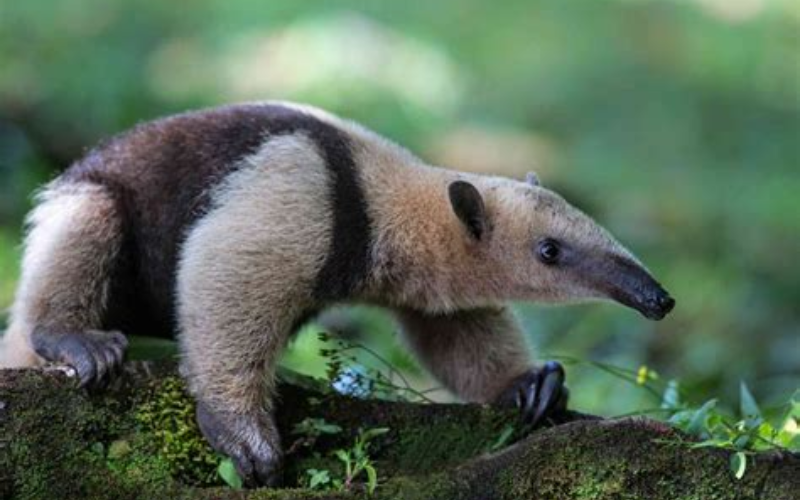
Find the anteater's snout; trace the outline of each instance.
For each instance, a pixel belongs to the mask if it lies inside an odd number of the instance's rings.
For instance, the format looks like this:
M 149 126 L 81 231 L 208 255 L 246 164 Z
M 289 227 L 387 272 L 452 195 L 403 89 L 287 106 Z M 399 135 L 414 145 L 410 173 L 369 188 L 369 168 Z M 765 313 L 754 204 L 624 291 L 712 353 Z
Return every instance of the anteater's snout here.
M 653 320 L 661 320 L 674 309 L 676 302 L 670 295 L 650 274 L 645 268 L 636 262 L 626 257 L 612 256 L 610 260 L 612 264 L 599 267 L 604 271 L 600 275 L 606 282 L 610 297 L 638 311 L 647 318 Z
M 650 319 L 659 320 L 663 318 L 674 309 L 676 301 L 671 297 L 667 291 L 659 287 L 655 292 L 645 299 L 644 303 L 645 307 L 642 312 Z

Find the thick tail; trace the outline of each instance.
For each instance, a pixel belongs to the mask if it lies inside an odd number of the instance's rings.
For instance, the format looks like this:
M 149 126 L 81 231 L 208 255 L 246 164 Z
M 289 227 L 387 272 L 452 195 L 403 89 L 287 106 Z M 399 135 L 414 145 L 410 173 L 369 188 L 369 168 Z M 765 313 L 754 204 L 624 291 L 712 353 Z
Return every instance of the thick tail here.
M 0 341 L 0 368 L 35 366 L 45 362 L 33 349 L 31 338 L 34 329 L 40 326 L 75 331 L 97 329 L 101 326 L 109 291 L 109 277 L 119 251 L 122 238 L 120 212 L 114 197 L 103 186 L 80 183 L 62 183 L 50 186 L 40 194 L 38 204 L 27 220 L 28 227 L 20 279 L 10 314 L 8 330 Z
M 26 335 L 20 328 L 10 329 L 5 332 L 0 340 L 0 369 L 7 368 L 19 368 L 35 366 L 42 364 L 45 361 L 37 355 L 29 344 L 29 335 Z

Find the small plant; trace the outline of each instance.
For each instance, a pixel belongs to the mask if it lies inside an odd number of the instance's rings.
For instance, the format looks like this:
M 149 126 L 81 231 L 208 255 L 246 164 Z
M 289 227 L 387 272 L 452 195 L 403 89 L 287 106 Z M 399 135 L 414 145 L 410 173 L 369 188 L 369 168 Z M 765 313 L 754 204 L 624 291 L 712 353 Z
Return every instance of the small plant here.
M 349 490 L 352 486 L 355 480 L 359 478 L 363 472 L 367 477 L 367 488 L 369 493 L 372 494 L 377 486 L 377 472 L 373 462 L 369 454 L 370 441 L 379 436 L 388 432 L 389 428 L 373 428 L 359 433 L 355 439 L 354 445 L 348 449 L 339 449 L 334 451 L 334 455 L 341 461 L 345 468 L 345 474 L 341 490 Z
M 324 489 L 332 484 L 332 479 L 328 470 L 320 470 L 312 468 L 306 471 L 309 476 L 309 489 Z
M 650 414 L 656 413 L 680 430 L 700 440 L 696 442 L 683 443 L 692 448 L 715 447 L 731 450 L 730 470 L 738 480 L 743 477 L 747 469 L 748 457 L 757 452 L 771 450 L 800 452 L 800 391 L 796 392 L 789 401 L 775 412 L 777 418 L 767 419 L 745 383 L 740 383 L 740 402 L 738 414 L 733 416 L 719 408 L 717 399 L 711 399 L 698 406 L 690 404 L 682 391 L 680 381 L 673 379 L 664 381 L 657 372 L 644 365 L 635 370 L 631 370 L 609 364 L 566 357 L 560 357 L 566 364 L 586 363 L 645 390 L 660 401 L 660 408 L 636 411 L 622 416 Z
M 414 388 L 404 375 L 388 361 L 375 351 L 361 344 L 332 338 L 327 332 L 318 333 L 320 340 L 331 346 L 321 350 L 321 355 L 327 359 L 327 371 L 328 377 L 334 389 L 341 393 L 362 398 L 373 397 L 394 401 L 430 403 L 434 402 L 425 394 L 430 391 L 420 391 Z M 357 352 L 363 352 L 379 362 L 386 370 L 381 370 L 363 366 L 353 354 Z
M 388 432 L 389 428 L 373 428 L 359 431 L 351 448 L 341 448 L 331 451 L 329 456 L 337 459 L 342 465 L 342 473 L 338 475 L 329 470 L 312 468 L 305 470 L 307 485 L 310 489 L 349 491 L 365 476 L 367 490 L 371 495 L 377 486 L 378 480 L 377 470 L 370 454 L 370 445 L 375 438 Z M 294 448 L 299 445 L 310 446 L 321 436 L 327 434 L 336 434 L 341 432 L 341 428 L 322 419 L 308 418 L 295 426 L 293 433 L 301 436 L 301 440 L 295 443 Z
M 698 442 L 686 443 L 691 448 L 716 447 L 729 450 L 733 452 L 730 458 L 730 468 L 736 479 L 741 479 L 746 472 L 748 456 L 759 451 L 781 449 L 800 451 L 800 434 L 798 430 L 798 420 L 800 420 L 800 393 L 796 393 L 788 404 L 788 410 L 775 422 L 767 421 L 747 386 L 743 381 L 740 385 L 740 406 L 738 416 L 732 417 L 717 409 L 717 399 L 710 399 L 696 409 L 682 403 L 677 395 L 676 383 L 671 386 L 665 394 L 663 406 L 672 412 L 669 422 L 686 433 L 700 438 Z

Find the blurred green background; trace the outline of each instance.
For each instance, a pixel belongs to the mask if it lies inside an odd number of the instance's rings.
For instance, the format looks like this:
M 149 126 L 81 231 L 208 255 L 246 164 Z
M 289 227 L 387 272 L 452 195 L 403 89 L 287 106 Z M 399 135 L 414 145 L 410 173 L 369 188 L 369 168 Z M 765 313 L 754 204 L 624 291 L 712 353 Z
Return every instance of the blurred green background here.
M 526 332 L 542 357 L 565 356 L 635 369 L 644 364 L 667 378 L 678 378 L 694 400 L 716 396 L 733 405 L 740 380 L 746 380 L 763 405 L 784 402 L 800 384 L 800 265 L 800 173 L 800 3 L 789 0 L 635 0 L 447 1 L 423 2 L 200 0 L 191 2 L 82 0 L 7 0 L 0 3 L 0 309 L 9 307 L 18 270 L 22 221 L 36 187 L 53 176 L 100 139 L 144 120 L 185 109 L 243 100 L 284 99 L 306 101 L 360 121 L 414 150 L 429 162 L 454 168 L 519 176 L 535 169 L 543 180 L 603 223 L 646 262 L 679 302 L 674 315 L 657 324 L 613 304 L 557 308 L 519 305 Z M 658 405 L 647 393 L 584 362 L 568 367 L 574 407 L 613 416 Z M 360 325 L 377 333 L 361 340 L 411 375 L 421 387 L 431 386 L 394 340 L 392 322 L 372 309 L 331 317 L 346 329 Z M 312 373 L 324 373 L 313 326 L 293 343 L 285 364 Z

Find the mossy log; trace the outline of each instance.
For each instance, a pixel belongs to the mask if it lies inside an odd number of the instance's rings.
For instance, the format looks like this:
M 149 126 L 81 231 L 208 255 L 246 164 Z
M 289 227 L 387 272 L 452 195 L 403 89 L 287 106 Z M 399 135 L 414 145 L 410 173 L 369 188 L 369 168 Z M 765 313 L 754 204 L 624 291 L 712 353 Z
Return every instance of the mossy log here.
M 691 449 L 681 444 L 688 438 L 658 422 L 644 419 L 600 420 L 571 412 L 558 425 L 529 433 L 517 428 L 516 413 L 477 405 L 427 405 L 356 399 L 320 390 L 297 380 L 282 383 L 278 418 L 287 451 L 286 482 L 295 488 L 245 491 L 214 485 L 216 460 L 196 431 L 191 400 L 183 391 L 172 364 L 130 363 L 107 391 L 95 395 L 76 388 L 73 380 L 56 370 L 0 370 L 0 498 L 29 499 L 339 499 L 639 499 L 694 500 L 737 499 L 796 500 L 800 497 L 800 458 L 790 454 L 769 453 L 751 456 L 745 477 L 736 480 L 728 470 L 729 453 L 715 449 Z M 349 445 L 360 428 L 387 427 L 391 430 L 376 440 L 371 450 L 379 475 L 379 485 L 373 496 L 357 485 L 344 492 L 316 491 L 300 488 L 307 469 L 340 467 L 329 451 Z M 295 424 L 311 416 L 342 426 L 343 432 L 308 442 L 291 433 Z

